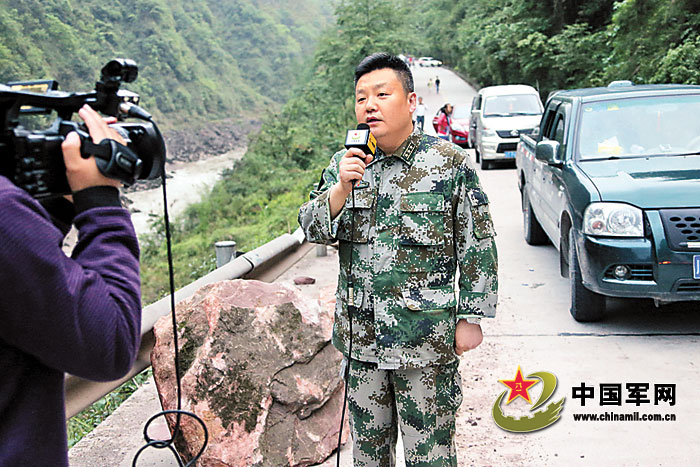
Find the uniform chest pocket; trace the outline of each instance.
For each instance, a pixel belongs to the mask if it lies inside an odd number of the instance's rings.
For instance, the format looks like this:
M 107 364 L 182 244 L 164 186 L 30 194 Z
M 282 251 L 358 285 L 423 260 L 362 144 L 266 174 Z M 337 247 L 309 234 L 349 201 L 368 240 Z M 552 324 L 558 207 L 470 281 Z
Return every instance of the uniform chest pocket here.
M 369 238 L 369 232 L 372 220 L 372 216 L 376 195 L 375 190 L 368 188 L 355 190 L 354 209 L 353 206 L 352 195 L 347 198 L 341 221 L 338 228 L 337 238 L 341 240 L 358 243 L 367 243 Z M 354 215 L 354 233 L 351 223 Z
M 445 216 L 445 203 L 443 195 L 439 193 L 419 192 L 405 194 L 401 196 L 400 204 L 401 218 L 400 243 L 404 245 L 422 245 L 431 246 L 444 245 Z

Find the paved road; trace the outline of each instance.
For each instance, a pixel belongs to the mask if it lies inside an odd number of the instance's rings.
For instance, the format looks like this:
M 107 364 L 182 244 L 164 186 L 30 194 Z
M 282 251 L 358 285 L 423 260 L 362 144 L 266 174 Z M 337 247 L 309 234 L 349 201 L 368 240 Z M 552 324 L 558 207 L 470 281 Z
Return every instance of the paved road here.
M 463 81 L 459 76 L 449 70 L 439 67 L 419 67 L 417 66 L 412 69 L 414 76 L 414 85 L 417 95 L 423 97 L 425 103 L 428 109 L 426 115 L 424 131 L 428 134 L 435 135 L 432 125 L 432 118 L 436 113 L 445 103 L 449 103 L 455 106 L 463 106 L 470 107 L 472 99 L 476 94 L 476 90 Z M 431 78 L 434 82 L 436 77 L 440 77 L 440 93 L 436 92 L 435 87 L 428 88 L 427 84 Z

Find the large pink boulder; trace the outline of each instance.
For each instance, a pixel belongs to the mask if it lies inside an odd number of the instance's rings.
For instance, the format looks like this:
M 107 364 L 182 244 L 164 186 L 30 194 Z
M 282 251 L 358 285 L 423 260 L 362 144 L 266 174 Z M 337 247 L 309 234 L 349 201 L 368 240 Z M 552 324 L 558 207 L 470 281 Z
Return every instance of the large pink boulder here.
M 330 345 L 333 315 L 332 292 L 323 291 L 321 301 L 308 298 L 292 285 L 245 280 L 222 281 L 202 288 L 195 295 L 179 304 L 177 310 L 183 397 L 182 407 L 197 414 L 206 422 L 210 437 L 209 444 L 199 464 L 205 466 L 306 466 L 322 462 L 336 447 L 343 400 L 343 387 L 339 372 L 342 355 Z M 165 315 L 155 325 L 156 344 L 152 354 L 153 371 L 163 409 L 177 409 L 171 317 Z M 181 434 L 175 442 L 182 457 L 191 458 L 201 447 L 204 432 L 190 417 L 182 417 Z M 175 416 L 167 418 L 172 432 L 175 422 Z M 344 438 L 348 432 L 346 415 Z

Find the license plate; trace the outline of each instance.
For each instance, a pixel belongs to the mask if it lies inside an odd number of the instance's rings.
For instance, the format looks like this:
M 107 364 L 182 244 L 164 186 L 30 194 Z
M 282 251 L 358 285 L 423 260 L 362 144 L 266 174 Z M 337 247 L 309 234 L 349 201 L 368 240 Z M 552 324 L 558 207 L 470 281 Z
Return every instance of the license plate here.
M 504 153 L 506 158 L 515 158 L 516 156 L 516 151 L 507 151 Z
M 694 255 L 693 260 L 693 266 L 694 276 L 693 274 L 694 279 L 700 279 L 700 255 Z

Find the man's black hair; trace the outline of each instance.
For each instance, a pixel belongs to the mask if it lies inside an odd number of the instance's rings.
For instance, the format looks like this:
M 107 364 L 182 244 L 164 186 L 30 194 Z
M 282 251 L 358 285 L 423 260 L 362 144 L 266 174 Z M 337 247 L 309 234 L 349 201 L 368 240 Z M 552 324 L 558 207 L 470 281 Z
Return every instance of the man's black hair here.
M 385 52 L 379 52 L 368 56 L 363 59 L 356 68 L 355 73 L 355 87 L 361 77 L 366 74 L 376 70 L 388 68 L 394 70 L 402 84 L 403 87 L 407 94 L 414 91 L 414 83 L 412 74 L 407 64 L 401 59 Z

